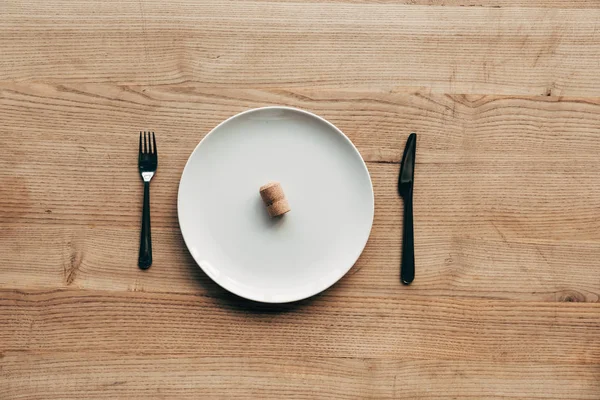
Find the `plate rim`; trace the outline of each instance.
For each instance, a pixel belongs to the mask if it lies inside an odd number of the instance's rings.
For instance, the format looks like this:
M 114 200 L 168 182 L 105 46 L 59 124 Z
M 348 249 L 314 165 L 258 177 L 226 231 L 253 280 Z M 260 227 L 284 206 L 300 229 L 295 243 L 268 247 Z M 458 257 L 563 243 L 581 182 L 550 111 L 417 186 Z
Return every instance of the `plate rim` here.
M 350 270 L 356 263 L 364 251 L 372 232 L 375 210 L 375 199 L 372 180 L 369 170 L 362 156 L 357 148 L 345 133 L 331 122 L 320 116 L 309 111 L 293 107 L 275 105 L 248 109 L 228 117 L 213 128 L 203 137 L 190 154 L 182 171 L 179 180 L 177 195 L 177 215 L 179 230 L 183 239 L 187 249 L 197 265 L 212 281 L 227 291 L 235 295 L 248 300 L 264 303 L 277 304 L 282 304 L 300 301 L 314 296 L 325 291 L 341 280 Z M 343 138 L 351 147 L 358 157 L 368 178 L 371 196 L 371 219 L 369 225 L 369 230 L 365 240 L 357 256 L 348 267 L 342 268 L 343 273 L 332 282 L 326 286 L 316 291 L 309 291 L 298 296 L 292 296 L 284 301 L 280 301 L 269 298 L 263 298 L 255 297 L 247 293 L 240 293 L 223 282 L 214 277 L 206 271 L 190 248 L 182 228 L 181 219 L 181 194 L 182 180 L 186 170 L 193 156 L 205 140 L 222 126 L 229 122 L 246 114 L 271 109 L 291 111 L 306 115 L 321 121 L 327 125 Z

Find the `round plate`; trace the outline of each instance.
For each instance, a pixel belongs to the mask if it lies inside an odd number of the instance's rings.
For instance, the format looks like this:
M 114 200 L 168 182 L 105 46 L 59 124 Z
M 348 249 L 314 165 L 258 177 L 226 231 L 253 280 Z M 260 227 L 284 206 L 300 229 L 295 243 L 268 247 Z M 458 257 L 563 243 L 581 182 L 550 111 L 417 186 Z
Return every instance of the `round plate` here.
M 189 251 L 206 274 L 222 287 L 242 297 L 260 302 L 281 303 L 300 300 L 319 293 L 335 283 L 353 266 L 367 243 L 374 217 L 374 197 L 369 173 L 361 156 L 349 139 L 331 123 L 309 112 L 285 107 L 267 107 L 247 111 L 226 120 L 211 131 L 198 145 L 187 162 L 180 181 L 178 196 L 178 213 L 180 228 Z M 292 210 L 280 218 L 270 218 L 259 194 L 259 187 L 271 181 L 280 182 Z

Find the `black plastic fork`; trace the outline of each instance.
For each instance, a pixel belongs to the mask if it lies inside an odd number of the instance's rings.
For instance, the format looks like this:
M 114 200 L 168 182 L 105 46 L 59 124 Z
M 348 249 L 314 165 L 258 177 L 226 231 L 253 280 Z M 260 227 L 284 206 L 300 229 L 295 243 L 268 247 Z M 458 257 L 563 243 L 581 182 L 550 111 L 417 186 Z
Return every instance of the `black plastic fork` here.
M 141 236 L 139 253 L 138 266 L 142 269 L 147 269 L 151 266 L 152 262 L 151 224 L 150 223 L 150 194 L 149 190 L 150 182 L 157 169 L 157 150 L 155 136 L 154 132 L 140 132 L 139 153 L 138 167 L 144 183 L 144 195 Z

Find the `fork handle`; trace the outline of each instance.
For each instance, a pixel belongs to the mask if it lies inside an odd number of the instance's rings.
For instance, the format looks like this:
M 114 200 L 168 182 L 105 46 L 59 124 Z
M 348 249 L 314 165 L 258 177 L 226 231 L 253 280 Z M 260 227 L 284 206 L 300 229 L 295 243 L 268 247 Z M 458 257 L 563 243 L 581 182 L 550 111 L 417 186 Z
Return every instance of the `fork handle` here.
M 404 213 L 403 236 L 402 254 L 401 277 L 402 283 L 409 285 L 414 280 L 415 270 L 414 243 L 413 214 L 412 188 L 404 199 Z
M 148 269 L 152 263 L 152 252 L 151 235 L 150 212 L 150 201 L 149 182 L 144 182 L 144 193 L 142 223 L 140 244 L 138 266 L 142 269 Z

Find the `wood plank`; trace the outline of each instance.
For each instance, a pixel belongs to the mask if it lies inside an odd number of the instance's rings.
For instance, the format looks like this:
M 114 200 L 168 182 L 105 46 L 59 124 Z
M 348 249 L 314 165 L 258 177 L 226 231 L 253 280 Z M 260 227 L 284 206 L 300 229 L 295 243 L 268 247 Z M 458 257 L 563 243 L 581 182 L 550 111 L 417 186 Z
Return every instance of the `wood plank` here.
M 11 4 L 0 23 L 0 80 L 70 83 L 102 82 L 153 85 L 193 82 L 210 87 L 271 88 L 308 87 L 332 88 L 343 87 L 391 90 L 400 87 L 418 87 L 438 93 L 480 93 L 537 95 L 541 94 L 597 96 L 600 89 L 598 28 L 600 19 L 600 9 L 497 8 L 479 7 L 439 7 L 393 4 L 265 2 L 257 1 L 209 1 L 200 3 L 189 0 L 172 7 L 160 1 L 94 3 L 94 14 L 87 3 L 64 2 Z
M 521 194 L 521 188 L 531 183 L 514 181 L 526 179 L 517 174 L 506 174 L 505 178 L 515 184 L 504 190 L 511 202 L 493 195 L 499 190 L 487 175 L 465 172 L 461 178 L 468 189 L 457 195 L 452 183 L 454 172 L 425 165 L 419 166 L 415 208 L 417 279 L 410 289 L 401 288 L 398 281 L 401 235 L 401 204 L 394 191 L 397 166 L 386 164 L 370 164 L 377 200 L 376 217 L 370 240 L 363 255 L 349 275 L 334 290 L 344 296 L 369 294 L 392 295 L 412 290 L 435 297 L 439 295 L 547 301 L 597 301 L 600 297 L 600 267 L 597 262 L 600 249 L 595 211 L 599 204 L 590 200 L 600 198 L 584 184 L 566 185 L 567 193 L 576 193 L 570 207 L 572 214 L 561 212 L 568 197 L 552 187 L 557 178 L 536 174 L 530 181 L 538 180 L 534 189 L 548 200 L 543 204 L 532 203 L 528 192 Z M 220 290 L 200 271 L 186 249 L 179 231 L 175 210 L 176 181 L 155 184 L 153 204 L 154 267 L 143 274 L 136 266 L 140 212 L 139 187 L 115 196 L 119 188 L 78 187 L 78 179 L 69 184 L 63 177 L 63 194 L 45 195 L 42 187 L 36 195 L 26 198 L 15 197 L 15 185 L 7 187 L 1 217 L 0 244 L 6 251 L 0 253 L 0 286 L 6 288 L 51 288 L 74 287 L 105 290 L 220 294 Z M 107 193 L 108 198 L 99 197 L 90 193 Z M 79 198 L 78 203 L 68 203 L 72 198 Z M 41 208 L 35 201 L 44 203 Z
M 338 299 L 322 296 L 300 303 L 281 306 L 256 303 L 233 298 L 216 298 L 201 296 L 131 292 L 125 293 L 72 290 L 34 293 L 1 289 L 0 306 L 0 341 L 3 353 L 23 352 L 91 352 L 125 354 L 162 354 L 210 357 L 290 357 L 339 357 L 414 360 L 476 361 L 505 363 L 600 364 L 600 303 L 541 303 L 483 300 L 474 301 L 445 298 L 430 299 L 417 296 L 399 296 L 395 298 L 367 297 Z
M 598 287 L 598 245 L 577 242 L 557 243 L 503 241 L 499 238 L 488 239 L 452 238 L 456 233 L 435 235 L 431 238 L 424 238 L 425 225 L 418 225 L 416 250 L 417 258 L 417 278 L 410 288 L 403 288 L 399 282 L 399 267 L 400 239 L 399 232 L 386 236 L 386 230 L 376 224 L 371 238 L 361 258 L 347 276 L 325 293 L 332 296 L 402 296 L 413 292 L 433 298 L 441 296 L 557 302 L 598 302 L 600 291 Z M 228 296 L 200 270 L 191 257 L 176 229 L 158 229 L 153 231 L 156 244 L 154 251 L 155 262 L 151 270 L 143 274 L 136 266 L 139 229 L 99 228 L 66 224 L 61 227 L 49 225 L 22 227 L 2 226 L 8 233 L 0 239 L 0 243 L 5 250 L 0 258 L 1 266 L 0 280 L 2 288 L 44 289 L 67 287 L 98 290 L 188 293 L 219 297 Z
M 197 399 L 200 395 L 214 398 L 285 399 L 445 399 L 466 398 L 489 399 L 596 399 L 600 389 L 599 365 L 551 365 L 484 362 L 424 361 L 336 358 L 273 358 L 209 357 L 149 355 L 118 355 L 91 353 L 60 353 L 40 354 L 18 353 L 4 355 L 2 371 L 10 377 L 10 381 L 0 382 L 0 397 L 15 399 L 80 399 L 83 393 L 89 399 L 113 399 L 118 398 L 137 399 L 160 398 Z
M 251 108 L 270 105 L 283 105 L 307 109 L 325 117 L 342 129 L 357 146 L 366 161 L 399 163 L 407 134 L 412 131 L 420 133 L 418 163 L 463 163 L 508 161 L 555 162 L 558 157 L 577 163 L 595 161 L 600 150 L 600 97 L 445 95 L 438 95 L 419 90 L 404 91 L 296 89 L 290 90 L 211 89 L 195 84 L 170 85 L 157 87 L 102 84 L 55 84 L 0 82 L 0 102 L 3 112 L 0 116 L 0 143 L 11 151 L 4 160 L 10 164 L 15 162 L 14 157 L 25 157 L 65 167 L 72 157 L 81 158 L 92 151 L 120 166 L 127 167 L 132 159 L 119 159 L 123 153 L 136 152 L 137 140 L 136 131 L 150 127 L 166 137 L 161 149 L 168 162 L 180 166 L 201 138 L 221 121 L 237 113 Z M 50 151 L 40 154 L 40 146 Z M 130 147 L 122 148 L 112 143 Z
M 597 211 L 600 207 L 600 182 L 596 172 L 600 167 L 600 103 L 598 99 L 488 96 L 445 96 L 416 93 L 367 93 L 359 91 L 264 91 L 242 90 L 216 91 L 195 86 L 151 87 L 123 87 L 99 84 L 62 86 L 25 83 L 4 83 L 0 98 L 0 144 L 4 150 L 0 165 L 0 245 L 9 251 L 0 253 L 0 287 L 31 289 L 75 287 L 99 290 L 199 293 L 217 295 L 221 292 L 201 274 L 185 248 L 178 230 L 176 207 L 177 182 L 189 153 L 209 129 L 221 120 L 250 106 L 278 103 L 310 109 L 330 119 L 348 134 L 369 162 L 376 198 L 376 219 L 369 244 L 353 271 L 333 291 L 342 295 L 395 295 L 399 289 L 398 280 L 402 207 L 395 190 L 399 161 L 407 131 L 419 131 L 415 209 L 418 278 L 411 289 L 432 296 L 459 296 L 544 301 L 597 301 L 600 297 L 600 229 Z M 161 167 L 152 188 L 155 267 L 143 275 L 135 266 L 140 222 L 141 192 L 136 166 L 137 127 L 156 127 L 161 151 Z
M 529 8 L 589 9 L 598 9 L 600 5 L 597 0 L 300 0 L 269 0 L 269 2 L 313 3 L 348 3 L 371 4 L 375 5 L 389 3 L 416 6 L 470 7 L 481 7 L 504 8 L 510 7 Z M 93 0 L 78 4 L 64 0 L 54 0 L 50 3 L 39 4 L 30 0 L 21 1 L 13 0 L 4 2 L 6 14 L 24 15 L 33 9 L 42 14 L 58 10 L 78 14 L 78 15 L 88 13 L 91 6 L 95 10 L 101 9 L 105 12 L 113 10 L 116 4 L 121 3 L 134 3 L 134 2 L 110 0 L 105 1 Z M 189 12 L 192 2 L 187 0 L 177 2 L 179 7 L 183 6 Z M 150 4 L 159 2 L 146 0 L 143 4 Z M 249 0 L 254 2 L 257 0 Z
M 600 5 L 597 0 L 302 0 L 302 2 L 329 3 L 348 3 L 371 4 L 385 4 L 389 3 L 396 4 L 403 4 L 417 6 L 432 6 L 455 7 L 481 7 L 504 8 L 510 7 L 529 8 L 591 9 L 598 9 Z M 270 0 L 278 2 L 299 2 L 299 0 Z

